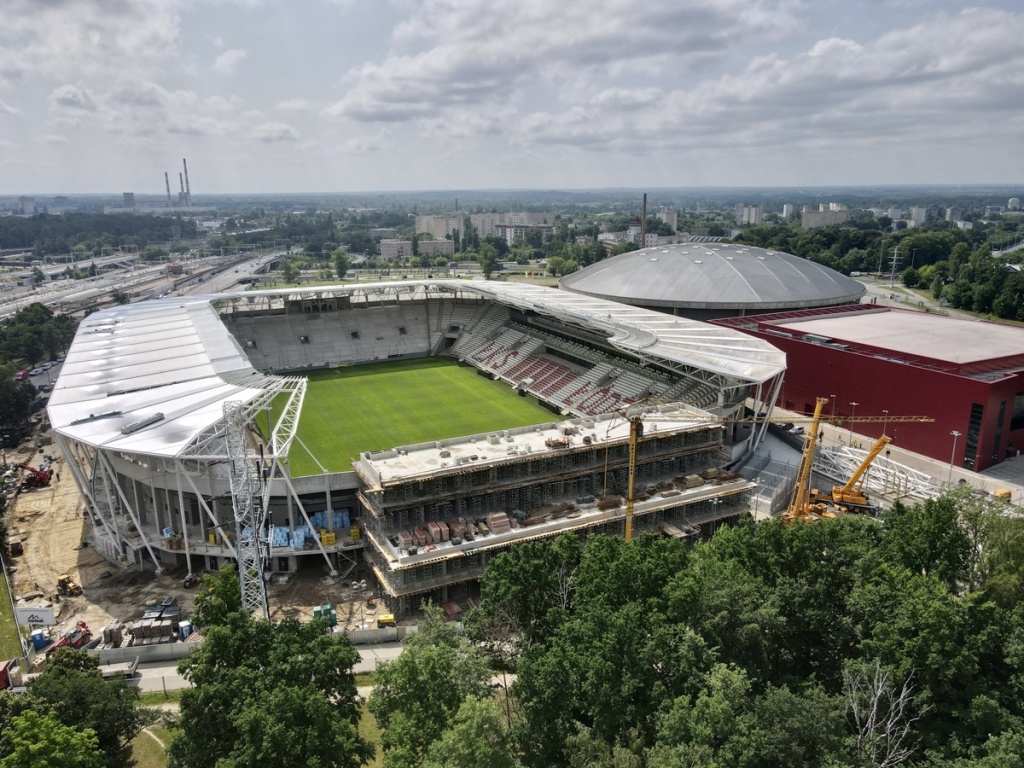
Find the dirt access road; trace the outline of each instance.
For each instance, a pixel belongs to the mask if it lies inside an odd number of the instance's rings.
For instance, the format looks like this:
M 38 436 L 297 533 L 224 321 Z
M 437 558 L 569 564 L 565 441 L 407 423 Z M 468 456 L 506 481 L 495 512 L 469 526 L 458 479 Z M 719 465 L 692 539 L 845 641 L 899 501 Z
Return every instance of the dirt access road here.
M 73 625 L 84 620 L 95 634 L 113 618 L 125 622 L 139 620 L 146 606 L 172 595 L 178 599 L 184 619 L 192 615 L 196 589 L 184 589 L 185 568 L 158 575 L 152 570 L 123 571 L 99 555 L 86 542 L 87 529 L 83 505 L 76 486 L 62 459 L 53 462 L 54 475 L 50 487 L 23 491 L 8 506 L 8 521 L 12 539 L 24 539 L 24 555 L 11 560 L 14 598 L 37 595 L 28 602 L 34 605 L 52 604 L 58 612 L 59 630 Z M 351 629 L 374 625 L 376 612 L 364 603 L 361 589 L 351 590 L 351 574 L 343 584 L 331 578 L 322 557 L 305 557 L 306 566 L 283 580 L 277 577 L 267 588 L 272 619 L 291 618 L 310 620 L 314 606 L 330 603 L 337 610 L 339 625 Z M 61 574 L 68 574 L 84 587 L 84 596 L 56 599 L 56 583 Z M 7 461 L 39 466 L 45 455 L 26 448 L 8 452 Z

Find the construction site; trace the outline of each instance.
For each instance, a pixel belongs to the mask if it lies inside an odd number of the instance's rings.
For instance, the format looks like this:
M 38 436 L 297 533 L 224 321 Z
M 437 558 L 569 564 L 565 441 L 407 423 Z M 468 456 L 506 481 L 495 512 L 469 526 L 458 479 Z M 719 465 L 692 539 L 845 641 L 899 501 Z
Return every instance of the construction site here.
M 880 439 L 865 449 L 853 435 L 882 416 L 825 417 L 822 397 L 812 417 L 775 410 L 786 361 L 771 345 L 740 333 L 613 302 L 523 285 L 444 281 L 256 292 L 146 302 L 96 313 L 82 323 L 35 439 L 52 441 L 60 455 L 28 445 L 6 458 L 19 476 L 9 504 L 14 594 L 23 605 L 55 607 L 57 625 L 67 632 L 84 622 L 93 633 L 154 618 L 134 641 L 171 641 L 170 618 L 150 614 L 170 599 L 174 620 L 188 619 L 198 577 L 226 562 L 239 564 L 245 607 L 273 618 L 328 615 L 343 629 L 371 628 L 413 616 L 427 598 L 456 618 L 479 598 L 478 581 L 491 557 L 523 542 L 570 532 L 582 537 L 597 532 L 630 538 L 642 532 L 697 540 L 744 513 L 807 522 L 853 511 L 875 514 L 880 504 L 933 497 L 946 485 L 933 467 Z M 553 418 L 537 424 L 360 452 L 345 471 L 326 470 L 297 428 L 306 395 L 305 370 L 431 356 L 446 356 L 507 387 L 512 396 L 537 398 Z M 931 415 L 886 414 L 883 426 L 929 430 Z M 322 472 L 293 476 L 288 457 L 299 450 L 313 455 Z M 971 484 L 991 492 L 1006 484 L 970 475 Z

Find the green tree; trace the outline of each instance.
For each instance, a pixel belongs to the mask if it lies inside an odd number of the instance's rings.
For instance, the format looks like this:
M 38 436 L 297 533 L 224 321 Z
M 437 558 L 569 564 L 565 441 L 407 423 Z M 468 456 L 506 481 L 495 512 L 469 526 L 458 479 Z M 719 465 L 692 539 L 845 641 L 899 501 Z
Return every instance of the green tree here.
M 399 658 L 378 667 L 375 687 L 369 699 L 368 706 L 382 732 L 381 745 L 384 751 L 384 763 L 387 768 L 412 768 L 420 765 L 430 746 L 454 721 L 457 712 L 468 697 L 485 698 L 488 694 L 490 673 L 479 651 L 451 625 L 445 622 L 439 608 L 429 605 L 415 635 L 408 639 Z
M 35 397 L 35 387 L 28 381 L 16 381 L 15 376 L 18 366 L 12 364 L 0 365 L 0 436 L 6 444 L 16 444 L 28 430 L 32 402 Z
M 137 735 L 143 724 L 143 712 L 136 707 L 139 689 L 124 685 L 120 680 L 104 680 L 100 672 L 98 660 L 81 649 L 61 648 L 49 658 L 44 672 L 28 685 L 28 693 L 36 708 L 49 711 L 67 727 L 94 731 L 104 758 L 104 765 L 114 768 L 131 764 L 129 741 Z
M 241 610 L 241 601 L 240 580 L 236 567 L 229 563 L 223 563 L 217 574 L 207 574 L 203 576 L 196 595 L 193 622 L 202 627 L 225 624 L 231 615 Z
M 439 738 L 428 746 L 422 768 L 517 768 L 521 765 L 513 753 L 509 730 L 505 717 L 490 701 L 469 696 L 462 702 L 450 725 Z
M 126 304 L 130 302 L 130 297 L 125 291 L 117 290 L 112 294 L 112 298 L 115 304 L 122 305 Z
M 358 734 L 359 706 L 352 668 L 360 656 L 346 637 L 330 635 L 322 619 L 305 624 L 289 619 L 272 625 L 240 611 L 228 615 L 225 622 L 207 628 L 205 642 L 179 665 L 179 670 L 193 686 L 183 692 L 180 707 L 181 734 L 174 739 L 169 750 L 169 765 L 175 768 L 220 768 L 255 765 L 288 768 L 300 754 L 308 765 L 336 768 L 355 768 L 368 760 L 373 750 Z
M 36 285 L 43 283 L 46 279 L 46 276 L 42 269 L 38 267 L 34 267 L 31 272 L 33 280 Z
M 334 262 L 334 266 L 335 272 L 339 280 L 345 280 L 348 271 L 351 267 L 351 263 L 347 253 L 342 247 L 334 250 L 332 254 Z
M 9 726 L 0 733 L 0 768 L 102 768 L 104 761 L 95 731 L 88 728 L 82 730 L 62 724 L 56 715 L 30 709 L 13 718 Z
M 488 243 L 483 243 L 480 247 L 477 256 L 477 260 L 480 265 L 484 277 L 489 280 L 492 274 L 499 264 L 499 257 L 496 249 Z
M 298 269 L 292 259 L 286 259 L 281 260 L 280 267 L 282 278 L 285 283 L 294 283 L 298 274 Z
M 506 626 L 510 637 L 521 636 L 527 643 L 547 638 L 568 615 L 571 608 L 574 589 L 574 576 L 581 557 L 580 544 L 574 535 L 566 533 L 556 538 L 524 543 L 499 554 L 489 565 L 482 580 L 481 588 L 484 599 L 477 615 L 470 618 L 471 622 L 482 621 L 486 618 Z

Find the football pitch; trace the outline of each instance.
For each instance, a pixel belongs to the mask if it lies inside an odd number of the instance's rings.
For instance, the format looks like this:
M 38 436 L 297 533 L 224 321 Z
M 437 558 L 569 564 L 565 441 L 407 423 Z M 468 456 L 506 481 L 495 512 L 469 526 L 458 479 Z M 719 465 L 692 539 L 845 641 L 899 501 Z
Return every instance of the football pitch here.
M 352 461 L 363 452 L 553 421 L 557 415 L 539 405 L 534 397 L 520 397 L 507 384 L 478 375 L 474 368 L 460 365 L 451 359 L 431 358 L 353 366 L 332 370 L 311 372 L 296 434 L 325 468 L 332 472 L 350 471 Z M 296 440 L 291 447 L 289 457 L 291 474 L 295 477 L 321 473 L 320 467 Z M 275 409 L 273 416 L 275 423 L 280 410 Z

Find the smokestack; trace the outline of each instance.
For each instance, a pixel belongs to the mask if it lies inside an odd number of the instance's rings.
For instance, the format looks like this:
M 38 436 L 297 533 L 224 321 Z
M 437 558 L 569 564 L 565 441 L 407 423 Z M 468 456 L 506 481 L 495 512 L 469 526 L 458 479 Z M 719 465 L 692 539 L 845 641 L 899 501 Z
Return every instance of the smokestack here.
M 184 184 L 183 175 L 179 172 L 180 195 L 184 198 L 185 189 Z
M 647 194 L 644 192 L 642 210 L 641 231 L 641 239 L 640 246 L 641 248 L 646 247 L 646 230 L 647 208 Z
M 171 207 L 172 203 L 171 194 L 169 184 L 169 177 L 168 172 L 165 172 L 165 177 L 166 193 L 167 197 L 168 207 Z
M 186 205 L 191 207 L 191 199 L 187 168 L 187 163 L 185 158 L 183 158 L 183 164 L 185 184 L 185 189 Z

